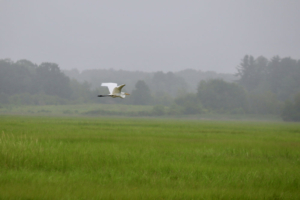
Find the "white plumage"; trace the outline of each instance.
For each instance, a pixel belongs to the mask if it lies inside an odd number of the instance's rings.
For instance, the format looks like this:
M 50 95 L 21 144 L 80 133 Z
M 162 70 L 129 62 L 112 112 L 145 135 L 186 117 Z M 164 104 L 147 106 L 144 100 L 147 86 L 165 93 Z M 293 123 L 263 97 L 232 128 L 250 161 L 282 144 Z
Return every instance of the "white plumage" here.
M 126 85 L 125 84 L 118 86 L 117 83 L 102 83 L 101 86 L 105 86 L 109 88 L 108 89 L 110 93 L 109 95 L 98 95 L 98 97 L 110 97 L 117 98 L 115 97 L 125 98 L 127 94 L 128 95 L 130 94 L 123 92 L 121 92 L 122 88 Z

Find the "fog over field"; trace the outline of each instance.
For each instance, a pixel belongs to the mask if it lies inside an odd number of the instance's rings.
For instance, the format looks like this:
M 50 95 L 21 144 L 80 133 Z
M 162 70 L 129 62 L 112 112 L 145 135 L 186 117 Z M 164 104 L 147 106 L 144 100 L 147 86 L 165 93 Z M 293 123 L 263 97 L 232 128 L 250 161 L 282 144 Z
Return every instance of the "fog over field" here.
M 0 0 L 0 199 L 41 199 L 45 200 L 60 199 L 116 199 L 120 200 L 151 199 L 220 199 L 224 200 L 257 199 L 300 199 L 300 4 L 300 0 L 180 0 L 105 0 Z
M 155 0 L 151 1 L 86 1 L 62 0 L 42 1 L 34 0 L 18 1 L 0 0 L 0 59 L 9 58 L 15 61 L 21 59 L 27 59 L 37 63 L 46 62 L 53 62 L 58 63 L 61 69 L 118 69 L 134 71 L 178 71 L 189 68 L 206 71 L 215 71 L 221 73 L 235 73 L 239 61 L 244 55 L 249 54 L 257 57 L 262 55 L 270 58 L 274 56 L 300 58 L 300 25 L 300 1 L 239 1 L 235 0 L 225 1 L 220 0 L 210 1 L 159 1 Z

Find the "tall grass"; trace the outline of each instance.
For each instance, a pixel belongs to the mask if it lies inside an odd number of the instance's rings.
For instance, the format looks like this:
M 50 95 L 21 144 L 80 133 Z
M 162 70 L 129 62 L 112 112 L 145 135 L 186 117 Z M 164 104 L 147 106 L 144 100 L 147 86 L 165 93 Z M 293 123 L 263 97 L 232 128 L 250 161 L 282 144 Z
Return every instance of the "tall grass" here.
M 29 106 L 24 105 L 16 106 L 9 105 L 0 107 L 0 115 L 14 115 L 37 116 L 65 116 L 96 117 L 102 116 L 119 117 L 147 117 L 151 116 L 153 117 L 168 118 L 187 119 L 200 120 L 198 119 L 211 120 L 232 120 L 271 121 L 282 121 L 281 116 L 271 115 L 265 115 L 243 114 L 226 114 L 212 113 L 190 114 L 180 114 L 180 112 L 171 114 L 172 107 L 165 107 L 144 105 L 134 105 L 112 104 L 83 104 L 79 105 L 51 105 Z
M 144 119 L 82 118 L 26 117 L 0 116 L 0 199 L 300 199 L 300 124 L 284 123 L 234 122 L 185 121 Z

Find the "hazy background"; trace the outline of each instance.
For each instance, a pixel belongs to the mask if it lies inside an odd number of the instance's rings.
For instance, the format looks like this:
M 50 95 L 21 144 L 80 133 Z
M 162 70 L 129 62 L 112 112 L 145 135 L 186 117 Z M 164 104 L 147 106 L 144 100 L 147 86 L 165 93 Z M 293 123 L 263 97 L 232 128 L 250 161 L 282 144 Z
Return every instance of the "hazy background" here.
M 0 58 L 11 58 L 12 60 L 27 59 L 37 63 L 48 61 L 58 63 L 61 69 L 106 69 L 110 68 L 128 70 L 153 71 L 176 71 L 189 68 L 206 71 L 210 70 L 221 72 L 234 73 L 238 64 L 245 54 L 250 54 L 256 57 L 262 55 L 270 58 L 276 54 L 282 57 L 290 56 L 296 59 L 300 58 L 300 1 L 237 1 L 222 0 L 214 1 L 169 1 L 157 0 L 147 1 L 90 1 L 56 0 L 49 1 L 33 0 L 0 0 Z

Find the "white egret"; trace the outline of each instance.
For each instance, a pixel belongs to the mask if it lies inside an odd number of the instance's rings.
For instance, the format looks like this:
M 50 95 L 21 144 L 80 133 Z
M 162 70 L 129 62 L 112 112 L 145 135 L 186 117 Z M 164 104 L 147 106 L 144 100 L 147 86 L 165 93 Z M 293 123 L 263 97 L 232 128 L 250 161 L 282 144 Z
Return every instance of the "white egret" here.
M 117 97 L 124 98 L 127 97 L 125 96 L 130 94 L 123 92 L 121 92 L 122 88 L 126 85 L 125 84 L 118 86 L 117 87 L 117 83 L 102 83 L 101 86 L 104 86 L 108 87 L 110 94 L 106 95 L 98 95 L 98 97 L 111 97 L 115 98 Z

